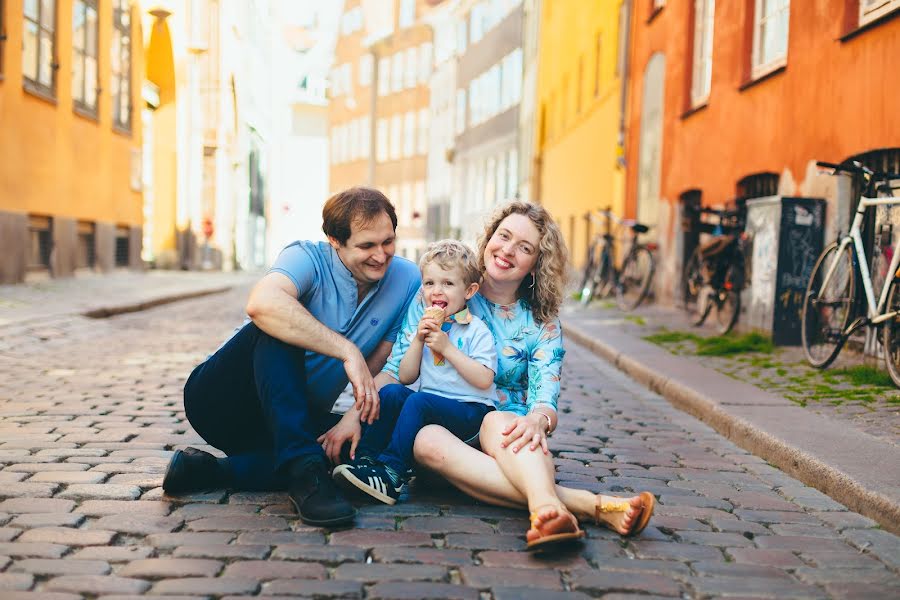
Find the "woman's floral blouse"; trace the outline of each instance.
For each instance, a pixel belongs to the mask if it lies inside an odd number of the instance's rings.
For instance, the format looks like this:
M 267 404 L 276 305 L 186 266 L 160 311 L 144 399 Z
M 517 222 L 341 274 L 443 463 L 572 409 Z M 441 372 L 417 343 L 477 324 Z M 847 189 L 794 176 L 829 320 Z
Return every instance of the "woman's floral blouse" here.
M 522 415 L 527 414 L 531 408 L 539 404 L 548 406 L 556 411 L 560 387 L 561 367 L 564 353 L 560 323 L 557 319 L 543 324 L 535 321 L 526 301 L 520 300 L 510 305 L 494 304 L 477 293 L 468 303 L 469 309 L 486 323 L 495 339 L 498 357 L 498 371 L 494 377 L 499 399 L 499 409 Z M 397 379 L 400 362 L 408 347 L 424 311 L 424 301 L 420 293 L 410 304 L 401 332 L 393 346 L 392 352 L 383 370 Z

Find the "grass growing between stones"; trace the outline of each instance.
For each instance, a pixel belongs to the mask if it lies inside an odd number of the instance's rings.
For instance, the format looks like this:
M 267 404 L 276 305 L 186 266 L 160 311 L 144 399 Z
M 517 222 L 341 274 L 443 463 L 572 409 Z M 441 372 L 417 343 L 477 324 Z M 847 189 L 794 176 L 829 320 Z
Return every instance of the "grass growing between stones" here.
M 831 374 L 845 377 L 848 381 L 854 385 L 865 385 L 890 388 L 894 387 L 892 380 L 887 372 L 870 365 L 855 365 L 855 366 L 838 369 L 835 369 Z
M 771 339 L 758 333 L 749 333 L 741 335 L 731 335 L 704 337 L 688 332 L 664 330 L 658 333 L 645 336 L 644 339 L 658 345 L 677 344 L 684 342 L 693 342 L 695 346 L 694 354 L 701 356 L 730 356 L 747 353 L 756 353 L 771 354 L 774 349 Z M 769 368 L 775 364 L 762 358 L 758 366 Z

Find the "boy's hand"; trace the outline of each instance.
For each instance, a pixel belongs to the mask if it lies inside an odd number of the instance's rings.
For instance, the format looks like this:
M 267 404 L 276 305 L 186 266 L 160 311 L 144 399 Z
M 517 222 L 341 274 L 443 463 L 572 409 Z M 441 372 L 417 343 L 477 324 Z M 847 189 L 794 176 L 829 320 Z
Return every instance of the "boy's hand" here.
M 417 332 L 417 336 L 419 340 L 424 341 L 429 333 L 436 331 L 440 331 L 440 326 L 436 320 L 426 317 L 424 317 L 420 320 Z
M 439 328 L 436 329 L 429 332 L 424 339 L 426 346 L 434 352 L 445 354 L 446 349 L 451 346 L 449 336 Z

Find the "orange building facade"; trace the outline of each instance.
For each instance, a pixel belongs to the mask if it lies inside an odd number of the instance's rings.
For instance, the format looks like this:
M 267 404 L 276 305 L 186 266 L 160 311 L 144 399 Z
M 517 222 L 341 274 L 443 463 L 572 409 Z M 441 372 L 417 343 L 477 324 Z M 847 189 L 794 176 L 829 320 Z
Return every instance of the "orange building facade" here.
M 681 218 L 685 204 L 699 202 L 705 206 L 725 206 L 738 197 L 791 196 L 824 198 L 826 202 L 825 237 L 827 241 L 846 228 L 855 201 L 851 187 L 817 170 L 815 160 L 838 162 L 853 158 L 877 169 L 896 171 L 900 166 L 900 104 L 890 89 L 900 51 L 900 0 L 776 0 L 692 1 L 635 0 L 630 35 L 626 154 L 626 214 L 654 224 L 660 247 L 660 267 L 656 281 L 657 299 L 670 302 L 676 297 L 686 250 Z
M 116 267 L 140 267 L 142 229 L 140 75 L 142 70 L 141 27 L 131 0 L 62 0 L 41 2 L 0 2 L 0 283 L 21 283 L 29 272 L 43 272 L 55 276 L 70 276 L 78 269 L 110 270 Z

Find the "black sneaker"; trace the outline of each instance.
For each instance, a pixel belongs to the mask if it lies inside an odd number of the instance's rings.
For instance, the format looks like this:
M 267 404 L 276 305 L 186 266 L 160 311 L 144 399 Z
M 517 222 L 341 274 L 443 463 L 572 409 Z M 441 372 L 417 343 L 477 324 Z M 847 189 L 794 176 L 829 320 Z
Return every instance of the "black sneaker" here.
M 209 453 L 189 446 L 184 450 L 177 450 L 173 455 L 167 467 L 162 486 L 166 494 L 174 495 L 203 492 L 224 487 L 226 483 L 221 468 L 218 463 L 216 457 Z
M 329 476 L 324 459 L 315 459 L 299 460 L 289 470 L 289 498 L 303 522 L 311 525 L 328 527 L 346 524 L 355 518 L 357 511 L 347 500 Z
M 366 461 L 360 460 L 342 466 L 346 467 L 339 471 L 335 469 L 334 478 L 338 483 L 345 486 L 349 484 L 378 500 L 386 504 L 393 505 L 399 500 L 404 501 L 408 496 L 408 483 L 386 465 L 370 459 Z

